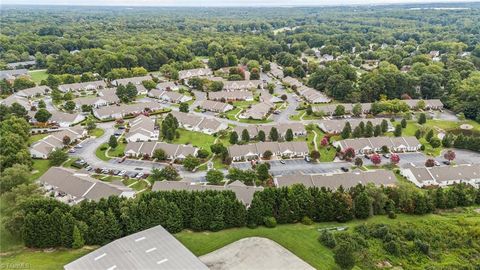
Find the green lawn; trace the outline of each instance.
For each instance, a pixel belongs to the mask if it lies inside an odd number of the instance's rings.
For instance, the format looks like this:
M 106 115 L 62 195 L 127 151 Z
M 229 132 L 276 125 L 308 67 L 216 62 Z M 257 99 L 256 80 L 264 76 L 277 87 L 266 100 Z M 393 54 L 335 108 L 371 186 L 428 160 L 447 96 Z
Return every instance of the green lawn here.
M 32 173 L 32 180 L 36 180 L 37 179 L 42 175 L 51 167 L 49 163 L 49 160 L 38 159 L 34 159 L 33 162 L 33 172 L 35 172 L 36 173 Z
M 110 149 L 108 153 L 110 157 L 120 157 L 120 155 L 123 155 L 125 150 L 126 144 L 119 142 L 117 147 L 114 149 Z M 95 153 L 98 158 L 104 161 L 106 161 L 110 160 L 110 158 L 106 156 L 106 150 L 100 150 L 105 147 L 108 149 L 108 143 L 105 143 L 101 145 L 96 149 Z
M 107 161 L 111 159 L 109 158 L 105 155 L 105 150 L 100 150 L 105 147 L 109 148 L 108 147 L 108 145 L 109 144 L 105 143 L 101 145 L 96 149 L 95 153 L 98 158 L 104 161 Z
M 237 118 L 236 120 L 235 115 L 236 115 L 243 109 L 239 107 L 236 108 L 227 112 L 226 115 L 229 120 L 232 120 L 237 121 Z
M 105 132 L 103 129 L 99 128 L 96 128 L 92 130 L 87 131 L 89 132 L 87 133 L 91 136 L 95 136 L 97 138 L 101 137 Z
M 29 138 L 28 142 L 30 145 L 42 139 L 47 136 L 49 135 L 47 134 L 37 134 L 35 135 L 31 135 Z
M 40 84 L 41 81 L 46 79 L 48 76 L 47 72 L 46 74 L 46 69 L 42 70 L 36 70 L 28 71 L 28 73 L 31 77 L 33 81 L 37 84 Z
M 426 222 L 433 224 L 444 222 L 457 226 L 461 226 L 459 220 L 471 222 L 480 222 L 480 216 L 470 211 L 467 213 L 445 213 L 441 215 L 435 214 L 420 216 L 414 216 L 401 214 L 395 219 L 390 219 L 385 216 L 376 216 L 364 221 L 360 220 L 356 220 L 346 223 L 340 223 L 332 222 L 309 225 L 298 224 L 280 225 L 275 228 L 271 228 L 259 227 L 255 229 L 243 228 L 237 228 L 225 230 L 218 232 L 199 232 L 183 231 L 175 235 L 181 242 L 197 256 L 203 255 L 218 249 L 226 245 L 246 237 L 264 237 L 272 240 L 283 246 L 314 267 L 318 269 L 339 269 L 339 267 L 335 264 L 332 251 L 319 243 L 317 239 L 320 234 L 317 229 L 338 226 L 345 226 L 352 227 L 364 223 L 368 223 L 401 224 L 407 222 L 425 225 Z M 460 252 L 457 256 L 461 258 Z
M 177 129 L 180 135 L 179 138 L 175 138 L 172 143 L 179 144 L 188 144 L 205 149 L 209 151 L 210 151 L 210 145 L 212 145 L 215 140 L 215 137 L 211 135 L 206 134 L 199 132 L 190 131 L 183 129 Z

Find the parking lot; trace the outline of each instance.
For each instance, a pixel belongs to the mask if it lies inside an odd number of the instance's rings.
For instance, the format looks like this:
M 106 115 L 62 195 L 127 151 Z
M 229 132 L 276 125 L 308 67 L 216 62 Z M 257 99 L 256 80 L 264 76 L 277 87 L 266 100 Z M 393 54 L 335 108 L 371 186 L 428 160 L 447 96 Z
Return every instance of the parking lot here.
M 350 167 L 352 163 L 342 162 L 332 162 L 318 163 L 308 162 L 303 159 L 288 159 L 282 161 L 286 164 L 282 164 L 280 160 L 262 161 L 263 162 L 268 162 L 271 166 L 270 171 L 273 176 L 284 175 L 288 175 L 298 173 L 310 174 L 317 173 L 329 173 L 340 172 L 342 167 Z M 232 166 L 241 169 L 247 169 L 251 168 L 250 162 L 237 162 L 232 164 Z

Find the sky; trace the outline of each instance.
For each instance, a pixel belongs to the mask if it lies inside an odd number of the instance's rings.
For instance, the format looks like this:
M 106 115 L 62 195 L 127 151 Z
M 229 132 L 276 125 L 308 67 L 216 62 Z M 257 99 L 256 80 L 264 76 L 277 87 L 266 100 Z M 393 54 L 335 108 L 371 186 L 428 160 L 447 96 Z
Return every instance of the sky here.
M 475 0 L 471 1 L 467 0 L 132 0 L 74 0 L 0 0 L 1 4 L 9 5 L 13 4 L 28 5 L 70 5 L 111 6 L 186 6 L 184 7 L 193 6 L 304 6 L 327 5 L 346 5 L 369 4 L 381 4 L 404 3 L 417 3 L 440 2 L 444 3 L 461 2 L 474 2 Z

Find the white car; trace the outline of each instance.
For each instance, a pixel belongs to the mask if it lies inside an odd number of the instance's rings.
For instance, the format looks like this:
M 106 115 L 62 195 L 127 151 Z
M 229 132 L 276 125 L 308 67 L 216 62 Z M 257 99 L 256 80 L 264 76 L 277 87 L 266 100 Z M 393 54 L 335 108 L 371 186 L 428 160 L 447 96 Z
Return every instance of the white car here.
M 124 176 L 126 172 L 126 170 L 122 170 L 118 175 L 119 176 Z
M 145 173 L 141 172 L 137 174 L 136 178 L 139 179 L 143 177 L 144 174 Z

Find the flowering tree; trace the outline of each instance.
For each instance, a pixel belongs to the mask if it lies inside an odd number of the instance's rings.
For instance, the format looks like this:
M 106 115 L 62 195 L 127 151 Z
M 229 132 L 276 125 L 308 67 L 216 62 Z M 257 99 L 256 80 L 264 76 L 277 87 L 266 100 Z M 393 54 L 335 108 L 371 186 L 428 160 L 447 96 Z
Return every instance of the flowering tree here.
M 381 163 L 381 156 L 378 154 L 374 154 L 371 156 L 371 160 L 374 165 L 377 166 Z
M 390 161 L 392 165 L 394 165 L 398 164 L 400 160 L 400 156 L 397 154 L 391 154 Z
M 320 144 L 321 144 L 322 147 L 324 147 L 328 145 L 329 143 L 328 138 L 327 137 L 323 137 L 323 139 L 322 139 Z
M 354 158 L 355 156 L 355 150 L 353 148 L 349 147 L 350 148 L 345 149 L 344 156 L 345 159 L 350 160 Z
M 427 159 L 425 163 L 425 166 L 428 167 L 433 167 L 435 164 L 435 160 L 433 159 Z
M 454 151 L 450 150 L 449 150 L 444 154 L 444 158 L 449 161 L 451 161 L 455 159 L 456 155 Z

